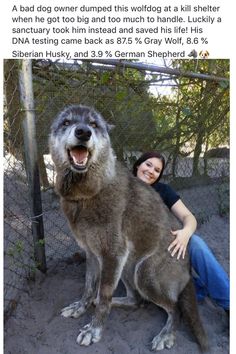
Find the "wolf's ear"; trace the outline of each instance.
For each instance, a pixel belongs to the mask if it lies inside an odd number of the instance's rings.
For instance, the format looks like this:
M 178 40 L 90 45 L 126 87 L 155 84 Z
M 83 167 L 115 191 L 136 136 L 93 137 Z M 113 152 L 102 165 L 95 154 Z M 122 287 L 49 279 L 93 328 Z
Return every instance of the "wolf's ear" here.
M 111 124 L 108 124 L 107 122 L 107 131 L 109 132 L 115 128 L 115 125 Z

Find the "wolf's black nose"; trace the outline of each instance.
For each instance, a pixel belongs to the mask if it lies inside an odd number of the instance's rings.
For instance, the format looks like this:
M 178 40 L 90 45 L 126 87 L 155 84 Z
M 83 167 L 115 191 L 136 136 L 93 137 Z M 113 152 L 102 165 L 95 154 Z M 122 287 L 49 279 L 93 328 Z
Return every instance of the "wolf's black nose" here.
M 81 126 L 76 128 L 74 133 L 76 138 L 83 141 L 88 141 L 90 138 L 92 133 L 91 132 L 90 128 L 89 128 L 85 126 Z

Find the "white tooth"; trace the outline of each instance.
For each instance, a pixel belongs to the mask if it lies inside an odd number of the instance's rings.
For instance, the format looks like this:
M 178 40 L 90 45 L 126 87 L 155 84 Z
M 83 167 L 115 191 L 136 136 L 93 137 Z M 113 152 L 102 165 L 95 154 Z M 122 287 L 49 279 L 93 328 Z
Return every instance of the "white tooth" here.
M 73 160 L 74 164 L 79 165 L 77 166 L 82 166 L 86 165 L 86 164 L 88 160 L 87 156 L 84 160 L 83 160 L 79 162 L 80 161 L 77 161 L 73 156 Z

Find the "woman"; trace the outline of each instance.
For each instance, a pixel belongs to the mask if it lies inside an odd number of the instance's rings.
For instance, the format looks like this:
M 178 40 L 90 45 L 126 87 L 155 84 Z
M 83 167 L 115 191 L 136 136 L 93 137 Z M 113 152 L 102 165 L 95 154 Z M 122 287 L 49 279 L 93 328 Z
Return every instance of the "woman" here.
M 158 152 L 154 151 L 145 153 L 136 161 L 133 167 L 133 174 L 146 183 L 152 186 L 160 195 L 164 202 L 172 212 L 183 225 L 182 229 L 178 230 L 172 230 L 174 239 L 169 245 L 168 250 L 174 258 L 175 255 L 178 259 L 185 256 L 187 247 L 192 267 L 196 275 L 193 275 L 198 300 L 202 301 L 207 295 L 216 303 L 228 312 L 229 310 L 229 279 L 227 274 L 218 262 L 205 242 L 198 236 L 194 233 L 196 229 L 197 225 L 196 219 L 184 204 L 174 190 L 169 186 L 163 183 L 159 182 L 162 176 L 165 166 L 165 158 Z

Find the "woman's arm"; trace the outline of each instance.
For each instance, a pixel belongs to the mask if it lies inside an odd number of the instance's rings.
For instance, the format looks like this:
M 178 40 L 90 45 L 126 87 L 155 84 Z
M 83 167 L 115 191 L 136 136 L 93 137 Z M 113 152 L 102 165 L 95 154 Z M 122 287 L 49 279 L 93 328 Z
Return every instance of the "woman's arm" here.
M 172 233 L 175 237 L 174 241 L 172 242 L 168 248 L 168 251 L 170 251 L 172 256 L 174 256 L 177 252 L 177 259 L 179 259 L 182 255 L 182 258 L 184 258 L 189 240 L 192 235 L 195 231 L 197 226 L 197 223 L 195 218 L 188 208 L 183 203 L 180 199 L 171 207 L 171 211 L 183 225 L 183 228 L 179 230 L 172 230 Z

